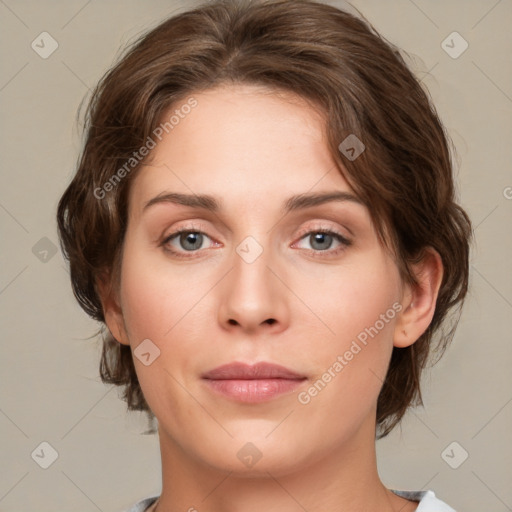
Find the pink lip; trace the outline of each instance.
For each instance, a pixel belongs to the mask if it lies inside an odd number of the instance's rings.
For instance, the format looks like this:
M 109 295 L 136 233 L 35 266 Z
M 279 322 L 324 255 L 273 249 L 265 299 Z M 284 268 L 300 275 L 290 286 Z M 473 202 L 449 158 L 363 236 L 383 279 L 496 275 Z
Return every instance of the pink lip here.
M 302 384 L 306 377 L 279 365 L 262 362 L 254 365 L 250 365 L 242 363 L 232 363 L 220 366 L 202 375 L 210 389 L 229 398 L 243 402 L 253 403 L 266 401 L 292 391 Z

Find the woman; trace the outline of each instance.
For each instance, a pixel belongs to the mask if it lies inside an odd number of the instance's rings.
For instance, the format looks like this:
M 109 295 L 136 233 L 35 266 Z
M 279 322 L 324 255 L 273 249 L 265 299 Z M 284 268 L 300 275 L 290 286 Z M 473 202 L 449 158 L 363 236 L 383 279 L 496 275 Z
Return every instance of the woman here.
M 398 424 L 409 406 L 421 403 L 420 376 L 449 310 L 461 307 L 467 291 L 471 220 L 455 201 L 448 138 L 427 95 L 396 50 L 367 23 L 343 10 L 309 0 L 235 1 L 218 0 L 170 18 L 140 39 L 98 84 L 88 109 L 86 140 L 75 177 L 60 200 L 58 218 L 62 249 L 69 260 L 74 293 L 84 310 L 106 326 L 100 372 L 103 381 L 122 386 L 129 409 L 146 411 L 150 419 L 157 419 L 162 461 L 162 493 L 136 503 L 129 511 L 378 511 L 453 511 L 432 491 L 400 491 L 385 488 L 377 472 L 375 439 L 384 437 Z M 442 351 L 452 338 L 455 326 L 436 343 Z

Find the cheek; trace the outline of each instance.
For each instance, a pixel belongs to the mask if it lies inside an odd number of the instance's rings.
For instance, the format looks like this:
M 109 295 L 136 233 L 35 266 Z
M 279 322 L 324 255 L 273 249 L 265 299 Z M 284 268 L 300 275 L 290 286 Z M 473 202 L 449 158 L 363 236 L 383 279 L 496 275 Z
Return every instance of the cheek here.
M 387 335 L 391 330 L 395 313 L 393 306 L 400 299 L 400 281 L 397 267 L 379 251 L 370 251 L 355 258 L 348 263 L 337 268 L 325 268 L 318 274 L 313 277 L 304 273 L 294 289 L 297 294 L 313 313 L 320 326 L 326 340 L 341 349 L 345 344 L 359 335 L 364 338 L 365 329 L 371 328 L 378 321 L 378 330 Z M 385 326 L 380 319 L 381 315 L 385 315 Z
M 304 350 L 309 353 L 316 372 L 315 385 L 308 394 L 314 400 L 325 405 L 355 410 L 371 405 L 377 397 L 387 370 L 393 347 L 393 333 L 398 311 L 401 307 L 399 303 L 399 277 L 397 269 L 384 258 L 374 256 L 359 262 L 350 268 L 344 268 L 337 276 L 324 281 L 325 285 L 308 295 L 308 304 L 322 321 L 322 332 L 326 333 L 312 351 L 310 347 L 305 346 Z
M 154 339 L 156 344 L 161 344 L 172 335 L 175 329 L 183 327 L 187 321 L 187 315 L 193 313 L 195 309 L 200 308 L 200 300 L 204 293 L 205 281 L 196 274 L 193 279 L 178 266 L 169 265 L 164 258 L 155 258 L 143 251 L 132 251 L 126 250 L 127 256 L 123 262 L 122 281 L 122 305 L 124 317 L 132 342 L 136 343 L 145 338 Z
M 121 291 L 123 315 L 133 351 L 144 339 L 149 339 L 160 351 L 158 357 L 148 367 L 134 357 L 135 370 L 145 397 L 151 409 L 160 417 L 166 416 L 164 411 L 181 409 L 186 416 L 186 408 L 182 407 L 190 399 L 178 383 L 184 381 L 184 377 L 194 373 L 194 355 L 204 350 L 204 343 L 198 335 L 196 322 L 192 322 L 201 312 L 206 302 L 199 300 L 210 287 L 205 281 L 198 278 L 191 279 L 180 267 L 169 265 L 164 258 L 156 258 L 147 251 L 140 250 L 127 244 L 122 270 L 122 286 Z M 182 421 L 182 416 L 171 421 Z

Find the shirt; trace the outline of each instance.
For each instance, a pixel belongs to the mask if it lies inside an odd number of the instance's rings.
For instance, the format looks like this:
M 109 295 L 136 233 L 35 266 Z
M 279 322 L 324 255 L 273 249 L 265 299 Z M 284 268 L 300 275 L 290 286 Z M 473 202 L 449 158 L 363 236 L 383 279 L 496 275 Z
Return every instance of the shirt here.
M 422 491 L 400 491 L 391 489 L 395 494 L 408 499 L 419 501 L 416 512 L 456 512 L 454 509 L 436 497 L 434 491 L 430 490 Z M 124 512 L 145 512 L 158 499 L 159 495 L 153 495 L 143 499 Z

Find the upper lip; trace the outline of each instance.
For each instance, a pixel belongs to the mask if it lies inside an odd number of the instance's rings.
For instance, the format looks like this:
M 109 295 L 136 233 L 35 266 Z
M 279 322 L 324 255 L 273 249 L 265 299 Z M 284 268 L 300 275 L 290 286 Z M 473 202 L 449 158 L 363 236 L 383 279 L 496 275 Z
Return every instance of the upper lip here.
M 225 364 L 203 374 L 202 377 L 206 379 L 224 380 L 235 379 L 243 380 L 266 379 L 276 378 L 289 379 L 302 379 L 307 378 L 283 366 L 267 362 L 260 362 L 252 365 L 239 362 L 233 362 Z

